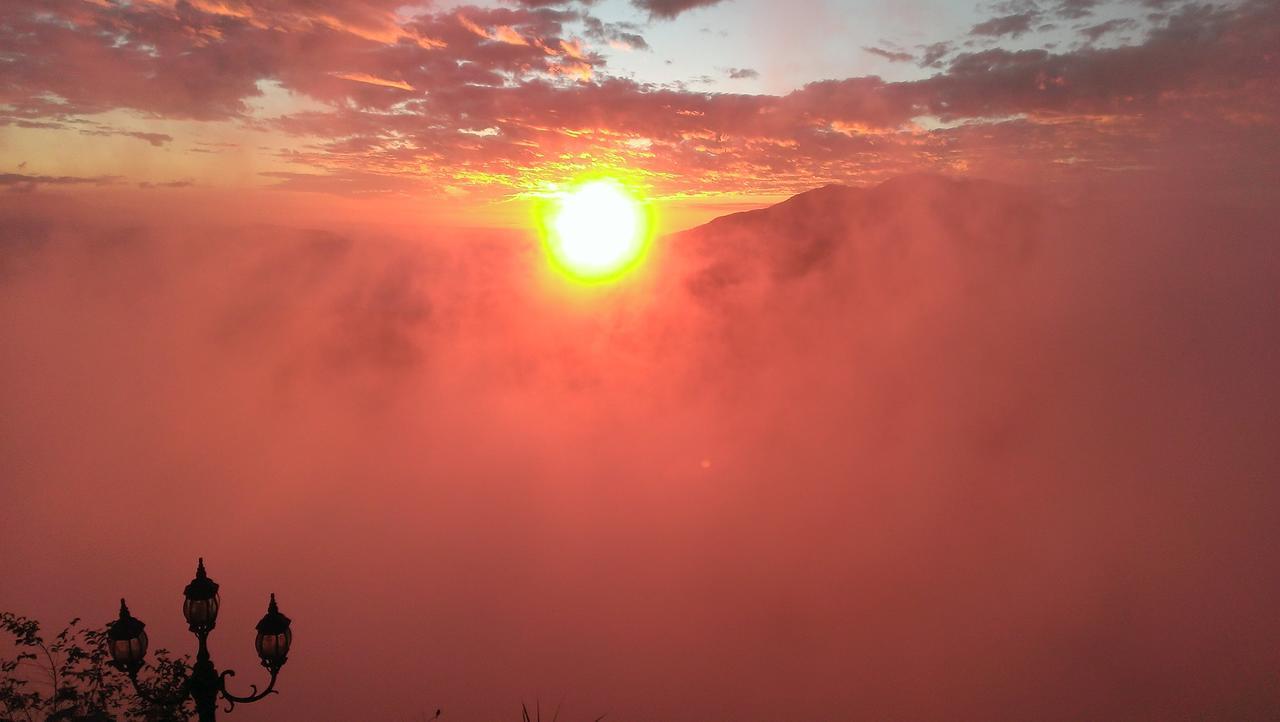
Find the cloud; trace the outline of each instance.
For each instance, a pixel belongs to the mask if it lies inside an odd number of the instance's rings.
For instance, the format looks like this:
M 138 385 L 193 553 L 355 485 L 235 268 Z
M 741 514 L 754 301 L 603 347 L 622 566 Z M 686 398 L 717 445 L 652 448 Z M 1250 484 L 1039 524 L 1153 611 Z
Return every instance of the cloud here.
M 473 169 L 492 169 L 487 181 L 535 184 L 548 174 L 573 172 L 545 159 L 584 152 L 679 179 L 674 189 L 699 188 L 703 181 L 792 190 L 812 177 L 839 178 L 834 161 L 857 156 L 860 174 L 948 168 L 952 162 L 993 169 L 1011 157 L 1027 168 L 1037 163 L 1046 177 L 1116 164 L 1139 149 L 1156 165 L 1187 163 L 1208 136 L 1191 131 L 1190 121 L 1261 152 L 1240 156 L 1251 167 L 1269 156 L 1259 130 L 1277 116 L 1258 87 L 1277 82 L 1271 65 L 1246 60 L 1263 57 L 1278 24 L 1269 12 L 1245 12 L 1181 13 L 1151 32 L 1141 45 L 1067 52 L 990 50 L 957 54 L 934 78 L 894 83 L 871 77 L 817 82 L 783 96 L 711 94 L 659 88 L 617 78 L 567 88 L 534 81 L 513 87 L 468 87 L 436 94 L 446 105 L 410 106 L 419 116 L 394 117 L 355 110 L 283 121 L 289 131 L 366 140 L 376 145 L 391 131 L 446 159 L 465 157 Z M 459 148 L 457 133 L 422 131 L 423 124 L 447 127 L 465 116 L 469 127 L 496 127 L 503 132 L 478 147 Z M 923 115 L 977 124 L 972 128 L 912 129 L 915 119 Z M 1234 106 L 1265 125 L 1238 125 Z M 632 137 L 651 143 L 642 155 L 625 144 Z M 329 162 L 347 155 L 334 143 Z M 981 130 L 988 140 L 974 143 Z
M 942 67 L 941 60 L 953 50 L 953 45 L 948 42 L 937 42 L 922 47 L 923 51 L 920 62 L 921 66 L 926 67 Z
M 911 62 L 915 57 L 909 53 L 884 49 L 884 48 L 864 46 L 863 50 L 867 52 L 893 62 Z
M 123 179 L 119 176 L 106 175 L 89 177 L 73 176 L 55 176 L 9 173 L 0 173 L 0 187 L 6 187 L 15 192 L 29 192 L 43 185 L 63 186 L 82 185 L 102 186 L 117 183 Z
M 466 7 L 399 20 L 391 42 L 370 39 L 378 15 L 325 20 L 277 5 L 227 6 L 251 17 L 216 9 L 171 15 L 163 6 L 82 6 L 56 23 L 24 1 L 3 5 L 0 31 L 17 50 L 4 86 L 5 124 L 77 128 L 100 111 L 125 110 L 160 118 L 232 118 L 306 141 L 277 157 L 303 177 L 333 173 L 339 182 L 304 185 L 356 194 L 441 191 L 460 184 L 513 194 L 594 164 L 627 165 L 653 179 L 657 193 L 696 193 L 734 185 L 760 192 L 794 191 L 819 180 L 858 180 L 911 170 L 977 169 L 1052 177 L 1072 176 L 1084 169 L 1193 166 L 1212 156 L 1209 137 L 1237 152 L 1244 168 L 1264 167 L 1276 151 L 1264 132 L 1277 121 L 1277 66 L 1268 60 L 1280 23 L 1275 5 L 1256 1 L 1229 8 L 1187 7 L 1149 24 L 1141 39 L 1119 47 L 1081 46 L 1069 51 L 991 47 L 977 51 L 949 41 L 921 46 L 920 63 L 936 71 L 932 78 L 895 82 L 872 76 L 820 81 L 783 95 L 719 93 L 649 84 L 613 75 L 594 43 L 623 42 L 634 27 L 608 24 L 563 7 Z M 248 104 L 268 83 L 314 102 L 314 107 L 265 119 Z M 1105 22 L 1079 29 L 1078 40 L 1121 28 Z M 105 28 L 128 28 L 123 41 L 107 43 Z M 581 18 L 585 36 L 576 39 L 566 27 Z M 459 129 L 494 128 L 493 136 L 475 137 Z M 1009 16 L 1029 17 L 1025 6 L 1008 6 Z M 279 24 L 264 28 L 264 12 Z M 361 18 L 359 33 L 345 29 Z M 1143 163 L 1124 162 L 1140 152 Z
M 1091 42 L 1095 42 L 1103 36 L 1117 31 L 1134 27 L 1137 23 L 1133 20 L 1128 18 L 1114 18 L 1109 20 L 1086 27 L 1079 30 L 1080 34 L 1086 38 Z
M 1056 14 L 1061 18 L 1072 19 L 1078 19 L 1092 15 L 1094 8 L 1100 4 L 1103 0 L 1060 0 L 1055 9 Z
M 632 5 L 649 13 L 651 17 L 665 19 L 673 19 L 683 13 L 697 8 L 708 7 L 718 4 L 724 0 L 631 0 Z
M 387 79 L 425 92 L 433 86 L 502 81 L 504 73 L 522 76 L 562 74 L 568 39 L 561 37 L 563 23 L 576 17 L 574 12 L 553 9 L 469 8 L 461 15 L 470 29 L 451 14 L 425 14 L 402 22 L 372 4 L 358 11 L 316 3 L 301 9 L 287 2 L 258 5 L 196 3 L 187 13 L 155 4 L 85 6 L 62 17 L 29 0 L 16 0 L 0 9 L 0 39 L 17 60 L 4 91 L 17 118 L 66 117 L 123 108 L 166 117 L 205 120 L 248 116 L 249 100 L 261 96 L 260 82 L 268 80 L 328 103 L 351 99 L 363 105 L 386 107 L 399 101 L 370 87 L 362 92 L 337 76 Z M 588 53 L 572 60 L 578 66 L 602 62 Z
M 1030 31 L 1032 25 L 1039 17 L 1038 13 L 1029 12 L 993 18 L 974 25 L 970 31 L 970 35 L 988 36 L 997 37 L 1007 35 L 1015 38 Z
M 141 188 L 185 188 L 192 187 L 196 185 L 194 181 L 190 179 L 181 179 L 177 180 L 157 183 L 149 182 L 141 182 L 137 185 Z
M 95 128 L 93 129 L 82 129 L 78 132 L 84 135 L 103 136 L 118 136 L 129 137 L 145 141 L 153 146 L 158 147 L 162 146 L 172 141 L 173 137 L 167 134 L 161 133 L 134 131 L 128 131 L 116 129 L 104 128 Z
M 730 68 L 725 72 L 730 79 L 751 79 L 759 77 L 759 73 L 755 69 L 747 68 Z
M 644 37 L 635 32 L 637 28 L 627 23 L 607 23 L 594 16 L 584 14 L 582 20 L 584 24 L 586 37 L 597 42 L 606 43 L 615 49 L 628 50 L 649 50 L 650 47 Z

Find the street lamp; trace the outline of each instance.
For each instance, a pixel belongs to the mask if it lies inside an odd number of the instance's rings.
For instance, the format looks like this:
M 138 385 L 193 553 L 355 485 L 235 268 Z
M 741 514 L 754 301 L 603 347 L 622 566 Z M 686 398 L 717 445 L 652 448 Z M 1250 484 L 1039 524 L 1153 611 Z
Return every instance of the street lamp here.
M 183 613 L 189 625 L 190 631 L 197 634 L 206 634 L 214 628 L 220 604 L 219 585 L 208 577 L 201 557 L 198 564 L 195 578 L 184 589 Z
M 264 666 L 271 670 L 273 675 L 285 664 L 292 639 L 292 633 L 290 629 L 290 619 L 279 612 L 274 593 L 271 593 L 267 614 L 256 625 L 257 634 L 255 642 L 255 646 Z
M 191 632 L 196 635 L 199 645 L 196 662 L 174 696 L 167 699 L 155 698 L 138 686 L 137 676 L 142 666 L 148 644 L 144 623 L 132 617 L 122 598 L 118 619 L 110 625 L 107 634 L 108 648 L 115 665 L 127 674 L 139 696 L 151 703 L 177 705 L 189 696 L 194 701 L 200 722 L 214 722 L 219 695 L 226 703 L 225 711 L 230 712 L 236 703 L 255 702 L 275 692 L 274 688 L 279 670 L 285 664 L 292 639 L 291 620 L 280 612 L 273 593 L 270 598 L 267 612 L 256 626 L 255 647 L 263 665 L 271 676 L 266 689 L 259 693 L 253 684 L 249 696 L 236 696 L 226 689 L 226 678 L 236 674 L 233 670 L 217 672 L 209 657 L 207 638 L 215 626 L 220 605 L 217 583 L 208 577 L 201 558 L 198 563 L 196 576 L 184 591 L 183 613 Z
M 132 675 L 141 667 L 148 645 L 148 638 L 144 630 L 145 624 L 131 616 L 124 599 L 121 599 L 119 619 L 110 626 L 107 634 L 110 652 L 117 665 Z

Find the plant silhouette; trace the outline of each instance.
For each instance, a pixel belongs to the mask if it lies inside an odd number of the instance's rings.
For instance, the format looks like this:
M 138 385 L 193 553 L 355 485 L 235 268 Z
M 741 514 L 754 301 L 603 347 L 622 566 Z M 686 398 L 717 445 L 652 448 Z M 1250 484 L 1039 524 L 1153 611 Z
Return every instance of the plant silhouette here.
M 38 621 L 8 612 L 0 612 L 0 630 L 11 637 L 17 655 L 0 659 L 0 722 L 112 722 L 118 720 L 134 722 L 176 722 L 188 720 L 195 713 L 188 698 L 180 704 L 165 706 L 145 701 L 132 689 L 127 677 L 112 666 L 105 642 L 105 625 L 94 628 L 83 626 L 79 618 L 73 619 L 54 637 L 45 639 Z M 138 681 L 145 691 L 161 698 L 173 697 L 185 678 L 190 664 L 188 657 L 174 658 L 165 649 L 156 650 L 151 681 Z

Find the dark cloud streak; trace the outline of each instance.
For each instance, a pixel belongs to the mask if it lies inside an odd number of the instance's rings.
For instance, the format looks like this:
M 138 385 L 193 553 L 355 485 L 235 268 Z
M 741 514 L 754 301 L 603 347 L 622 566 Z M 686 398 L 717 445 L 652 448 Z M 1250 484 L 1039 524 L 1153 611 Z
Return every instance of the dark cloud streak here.
M 648 12 L 652 18 L 673 19 L 681 14 L 697 8 L 708 7 L 719 4 L 725 0 L 630 0 L 634 6 Z
M 1034 22 L 1039 18 L 1039 14 L 1029 12 L 998 17 L 987 20 L 974 25 L 970 31 L 970 35 L 998 37 L 1007 35 L 1016 38 L 1030 31 Z
M 880 57 L 892 62 L 910 62 L 915 59 L 912 54 L 905 52 L 889 50 L 877 47 L 869 47 L 863 47 L 864 51 Z

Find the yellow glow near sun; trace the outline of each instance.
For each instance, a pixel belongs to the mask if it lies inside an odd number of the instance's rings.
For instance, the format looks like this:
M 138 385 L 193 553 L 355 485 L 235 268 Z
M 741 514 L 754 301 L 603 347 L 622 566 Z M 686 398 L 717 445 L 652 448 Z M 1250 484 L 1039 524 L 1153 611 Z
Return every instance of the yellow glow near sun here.
M 616 179 L 607 177 L 596 177 L 579 181 L 551 198 L 538 209 L 539 223 L 548 257 L 553 266 L 572 279 L 586 284 L 614 280 L 633 268 L 642 260 L 650 242 L 651 220 L 648 207 L 635 192 Z

